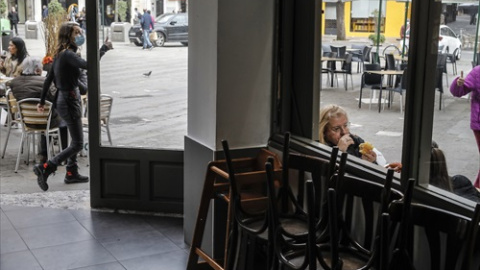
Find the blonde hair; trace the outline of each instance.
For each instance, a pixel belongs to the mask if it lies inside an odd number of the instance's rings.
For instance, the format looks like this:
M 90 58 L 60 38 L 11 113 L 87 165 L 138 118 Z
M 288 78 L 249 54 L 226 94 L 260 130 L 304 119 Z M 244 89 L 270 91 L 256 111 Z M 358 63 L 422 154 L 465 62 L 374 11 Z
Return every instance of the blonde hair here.
M 319 125 L 319 142 L 323 144 L 326 144 L 325 135 L 326 129 L 329 123 L 331 118 L 338 118 L 342 116 L 345 116 L 348 121 L 348 117 L 346 111 L 341 107 L 337 105 L 333 104 L 329 104 L 322 108 L 320 112 Z

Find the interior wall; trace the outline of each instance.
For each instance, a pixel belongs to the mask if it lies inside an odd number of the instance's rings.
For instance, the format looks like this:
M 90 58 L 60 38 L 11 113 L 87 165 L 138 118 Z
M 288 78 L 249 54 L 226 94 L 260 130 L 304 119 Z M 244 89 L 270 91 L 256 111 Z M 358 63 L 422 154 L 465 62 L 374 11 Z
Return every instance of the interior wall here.
M 239 1 L 233 0 L 205 0 L 203 1 L 189 1 L 189 13 L 188 108 L 188 125 L 184 153 L 184 229 L 186 242 L 190 244 L 201 195 L 208 161 L 213 160 L 217 152 L 222 150 L 221 139 L 228 139 L 231 148 L 236 150 L 266 145 L 270 136 L 271 98 L 273 23 L 273 0 L 260 1 L 254 0 Z M 212 225 L 207 225 L 206 231 L 210 233 L 213 229 Z

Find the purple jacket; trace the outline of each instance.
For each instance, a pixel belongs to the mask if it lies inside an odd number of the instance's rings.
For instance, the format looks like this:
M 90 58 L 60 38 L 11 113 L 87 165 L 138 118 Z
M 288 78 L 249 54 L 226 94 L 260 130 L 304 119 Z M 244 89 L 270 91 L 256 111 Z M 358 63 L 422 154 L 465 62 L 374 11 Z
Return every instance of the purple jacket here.
M 475 66 L 471 71 L 465 78 L 464 85 L 462 86 L 457 86 L 457 78 L 451 83 L 450 91 L 454 96 L 459 97 L 463 96 L 471 92 L 471 119 L 470 126 L 472 130 L 480 130 L 480 66 Z

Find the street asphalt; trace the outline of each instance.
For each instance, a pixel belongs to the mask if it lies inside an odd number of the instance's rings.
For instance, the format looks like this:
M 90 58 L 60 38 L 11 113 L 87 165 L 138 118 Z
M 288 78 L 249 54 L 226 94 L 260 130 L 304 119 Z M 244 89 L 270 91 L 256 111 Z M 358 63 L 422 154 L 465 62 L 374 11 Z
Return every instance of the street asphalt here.
M 114 146 L 146 148 L 182 149 L 187 127 L 187 78 L 188 48 L 178 43 L 169 43 L 164 47 L 144 50 L 128 42 L 113 42 L 114 50 L 108 52 L 101 60 L 101 93 L 111 95 L 114 99 L 110 125 Z M 364 103 L 361 109 L 357 108 L 361 73 L 356 73 L 356 63 L 353 68 L 353 91 L 349 82 L 348 92 L 343 87 L 343 78 L 339 75 L 339 87 L 329 87 L 323 82 L 320 106 L 335 103 L 345 107 L 349 113 L 352 132 L 373 143 L 384 155 L 388 162 L 401 161 L 401 152 L 403 125 L 403 116 L 400 112 L 398 93 L 395 97 L 391 108 L 387 108 L 380 113 L 375 103 L 370 110 L 368 102 Z M 445 96 L 445 108 L 441 111 L 435 110 L 434 138 L 446 153 L 450 174 L 461 173 L 473 180 L 479 168 L 478 155 L 475 140 L 469 126 L 470 104 L 467 98 L 453 98 L 447 90 Z M 21 159 L 18 173 L 13 172 L 20 140 L 21 129 L 13 129 L 8 145 L 5 158 L 0 160 L 0 194 L 20 194 L 41 192 L 36 183 L 36 178 L 32 171 L 32 162 L 28 165 Z M 60 167 L 56 175 L 49 179 L 50 191 L 83 191 L 89 189 L 89 183 L 69 185 L 63 184 L 64 168 Z M 45 52 L 43 39 L 25 39 L 30 55 L 42 58 Z M 464 70 L 466 75 L 471 69 L 472 49 L 466 49 L 457 65 L 459 71 Z M 323 42 L 336 45 L 359 43 L 368 44 L 367 38 L 352 38 L 346 41 L 336 41 L 334 36 L 324 36 Z M 457 22 L 448 25 L 457 32 L 461 29 L 473 34 L 474 29 L 462 15 Z M 89 175 L 87 157 L 80 157 L 80 172 Z M 0 129 L 1 143 L 3 145 L 7 129 L 3 125 Z M 454 77 L 450 63 L 448 69 L 448 79 L 450 84 Z M 25 26 L 19 25 L 20 37 L 24 37 Z M 397 39 L 388 39 L 386 44 L 398 44 Z M 102 134 L 102 144 L 107 145 L 106 134 Z M 365 98 L 370 97 L 370 90 L 365 90 Z M 436 93 L 436 108 L 438 108 L 438 93 Z M 151 75 L 147 77 L 142 74 L 152 71 Z M 448 89 L 449 85 L 445 84 L 444 88 Z

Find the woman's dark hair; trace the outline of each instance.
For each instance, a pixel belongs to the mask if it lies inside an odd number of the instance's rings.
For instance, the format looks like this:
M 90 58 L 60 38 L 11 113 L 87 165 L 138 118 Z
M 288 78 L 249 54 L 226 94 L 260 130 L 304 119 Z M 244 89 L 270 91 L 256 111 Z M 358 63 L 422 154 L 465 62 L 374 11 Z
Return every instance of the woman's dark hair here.
M 445 155 L 442 150 L 438 148 L 438 144 L 434 141 L 432 141 L 431 152 L 430 176 L 430 184 L 448 191 L 453 191 L 452 184 L 448 172 Z
M 56 54 L 57 55 L 61 52 L 67 49 L 72 49 L 76 52 L 78 48 L 74 41 L 73 37 L 73 33 L 76 25 L 77 24 L 66 23 L 62 24 L 59 30 L 58 37 L 58 45 L 57 49 Z
M 18 37 L 14 37 L 10 40 L 14 46 L 15 45 L 16 49 L 17 47 L 17 51 L 16 55 L 12 55 L 12 59 L 18 59 L 18 64 L 21 64 L 26 57 L 29 56 L 29 55 L 26 48 L 25 42 L 20 38 Z

